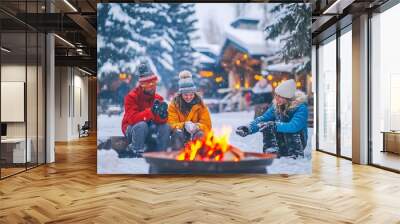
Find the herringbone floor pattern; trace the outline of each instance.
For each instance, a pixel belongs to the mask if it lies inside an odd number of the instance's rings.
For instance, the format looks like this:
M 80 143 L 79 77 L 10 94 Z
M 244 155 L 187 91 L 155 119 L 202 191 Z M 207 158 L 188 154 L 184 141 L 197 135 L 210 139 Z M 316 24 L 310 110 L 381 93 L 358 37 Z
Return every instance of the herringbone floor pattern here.
M 110 176 L 101 176 L 96 174 L 96 145 L 94 136 L 67 144 L 57 144 L 56 153 L 57 163 L 40 167 L 7 179 L 0 181 L 0 223 L 212 223 L 374 223 L 400 223 L 400 175 L 371 167 L 354 165 L 349 161 L 321 153 L 313 153 L 313 175 L 283 176 L 244 175 L 214 176 L 132 176 L 128 175 Z

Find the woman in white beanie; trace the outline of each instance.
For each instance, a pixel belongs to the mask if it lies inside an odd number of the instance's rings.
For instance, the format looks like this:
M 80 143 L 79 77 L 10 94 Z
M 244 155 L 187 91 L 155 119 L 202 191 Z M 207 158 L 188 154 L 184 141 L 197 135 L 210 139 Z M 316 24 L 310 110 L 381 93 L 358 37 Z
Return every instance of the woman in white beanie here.
M 262 115 L 258 117 L 248 125 L 238 127 L 236 131 L 237 134 L 243 137 L 261 131 L 263 134 L 263 153 L 276 153 L 280 156 L 287 156 L 295 158 L 304 156 L 304 149 L 307 143 L 307 123 L 308 117 L 307 96 L 302 92 L 296 90 L 296 85 L 295 80 L 291 79 L 281 83 L 276 89 L 272 106 Z
M 178 93 L 169 105 L 168 110 L 168 123 L 171 127 L 173 129 L 171 142 L 173 151 L 183 148 L 185 142 L 203 137 L 205 133 L 211 130 L 211 121 L 209 111 L 207 107 L 203 102 L 200 96 L 196 93 L 197 89 L 192 78 L 192 74 L 188 71 L 185 70 L 179 73 L 179 84 L 178 82 L 179 89 Z

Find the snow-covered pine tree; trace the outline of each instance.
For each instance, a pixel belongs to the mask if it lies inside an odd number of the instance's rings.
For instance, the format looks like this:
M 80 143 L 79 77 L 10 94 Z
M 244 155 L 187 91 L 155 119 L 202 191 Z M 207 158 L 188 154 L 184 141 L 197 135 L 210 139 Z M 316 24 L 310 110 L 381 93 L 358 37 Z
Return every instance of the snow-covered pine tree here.
M 298 73 L 311 72 L 311 4 L 305 3 L 293 3 L 291 4 L 278 4 L 271 9 L 271 13 L 276 16 L 274 21 L 266 27 L 267 35 L 267 39 L 281 38 L 281 40 L 284 44 L 281 51 L 283 60 L 287 62 L 291 60 L 303 58 L 306 61 L 296 69 Z
M 192 41 L 197 37 L 193 36 L 197 29 L 194 24 L 198 21 L 194 15 L 195 13 L 195 7 L 193 3 L 170 3 L 169 6 L 168 14 L 171 20 L 169 24 L 168 32 L 173 42 L 172 51 L 172 63 L 174 70 L 176 74 L 183 70 L 195 71 L 195 61 L 194 54 L 195 50 L 192 45 Z
M 112 71 L 114 68 L 116 73 L 116 66 L 111 66 L 116 62 L 113 58 L 116 52 L 114 45 L 109 44 L 112 37 L 111 33 L 109 32 L 112 28 L 111 24 L 113 19 L 110 17 L 112 16 L 109 12 L 111 8 L 111 4 L 98 4 L 97 16 L 98 20 L 97 25 L 97 31 L 98 35 L 97 44 L 97 63 L 98 71 L 99 75 L 98 76 L 100 80 L 104 78 L 105 73 L 109 73 L 111 69 Z
M 168 22 L 168 17 L 166 13 L 168 6 L 165 4 L 148 3 L 144 4 L 134 4 L 124 3 L 122 4 L 110 3 L 108 4 L 100 4 L 98 12 L 99 19 L 98 24 L 99 43 L 98 50 L 99 58 L 98 62 L 99 72 L 104 72 L 107 76 L 107 71 L 111 70 L 116 73 L 123 72 L 135 74 L 137 65 L 143 60 L 151 60 L 158 70 L 158 65 L 162 64 L 162 67 L 168 67 L 172 68 L 170 55 L 172 42 L 164 41 L 168 37 L 163 27 Z M 167 78 L 159 70 L 161 78 Z
M 146 55 L 147 55 L 155 66 L 159 75 L 161 76 L 164 85 L 168 87 L 171 79 L 171 75 L 174 71 L 173 66 L 172 51 L 173 51 L 172 47 L 174 44 L 173 40 L 170 37 L 168 31 L 168 26 L 170 22 L 171 18 L 168 14 L 169 4 L 151 3 L 147 4 L 138 4 L 143 12 L 148 11 L 149 14 L 144 14 L 144 18 L 150 19 L 153 24 L 149 27 L 148 32 L 152 34 L 149 35 L 153 41 L 153 42 L 147 45 Z

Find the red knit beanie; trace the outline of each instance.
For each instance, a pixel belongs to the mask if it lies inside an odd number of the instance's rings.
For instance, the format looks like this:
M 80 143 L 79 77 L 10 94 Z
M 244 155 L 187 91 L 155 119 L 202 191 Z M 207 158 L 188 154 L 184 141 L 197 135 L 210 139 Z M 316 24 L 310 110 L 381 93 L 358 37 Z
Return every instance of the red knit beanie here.
M 143 63 L 139 65 L 139 83 L 144 83 L 148 82 L 157 81 L 158 79 L 158 78 L 151 70 L 146 63 Z

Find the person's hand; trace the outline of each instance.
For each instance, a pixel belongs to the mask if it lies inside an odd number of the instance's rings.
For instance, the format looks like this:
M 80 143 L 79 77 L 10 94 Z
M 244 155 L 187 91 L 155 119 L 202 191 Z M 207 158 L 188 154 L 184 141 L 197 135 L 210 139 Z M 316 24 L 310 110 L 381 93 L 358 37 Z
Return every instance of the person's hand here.
M 157 116 L 157 115 L 162 119 L 164 119 L 168 117 L 168 104 L 165 102 L 160 102 L 159 100 L 155 100 L 151 109 L 153 115 Z
M 185 122 L 184 126 L 186 131 L 191 134 L 194 134 L 198 129 L 198 125 L 190 121 L 186 121 L 188 122 Z
M 273 131 L 276 131 L 276 123 L 274 121 L 271 121 L 267 122 L 261 122 L 258 124 L 259 130 L 260 132 L 264 131 L 267 127 L 271 127 Z
M 237 134 L 242 137 L 244 137 L 250 134 L 250 128 L 247 126 L 239 126 L 236 130 L 236 134 Z
M 154 115 L 158 115 L 159 113 L 160 106 L 160 102 L 159 100 L 155 100 L 152 106 L 151 110 L 153 114 Z
M 267 126 L 267 122 L 262 122 L 257 125 L 259 128 L 259 130 L 260 132 L 264 130 Z
M 158 115 L 159 115 L 161 119 L 166 119 L 168 116 L 168 104 L 165 102 L 161 102 L 160 106 L 159 107 Z

